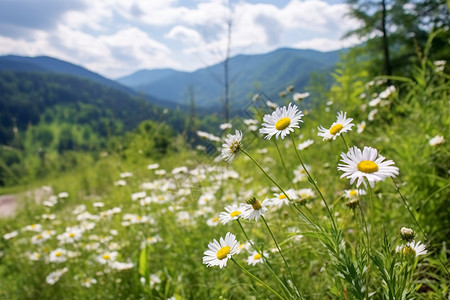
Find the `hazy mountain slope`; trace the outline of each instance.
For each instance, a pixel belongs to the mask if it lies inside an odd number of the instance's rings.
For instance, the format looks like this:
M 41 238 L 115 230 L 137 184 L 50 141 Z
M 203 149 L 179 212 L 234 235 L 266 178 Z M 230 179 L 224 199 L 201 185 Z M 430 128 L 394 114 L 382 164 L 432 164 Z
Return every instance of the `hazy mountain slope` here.
M 312 71 L 329 71 L 339 59 L 339 51 L 321 52 L 310 50 L 301 50 L 284 48 L 270 53 L 258 55 L 239 55 L 230 59 L 230 101 L 232 111 L 237 111 L 249 102 L 249 94 L 263 90 L 271 99 L 277 97 L 279 91 L 292 84 L 300 92 L 307 84 Z M 189 88 L 193 87 L 196 103 L 199 107 L 212 108 L 219 108 L 222 103 L 218 100 L 223 99 L 223 64 L 217 64 L 192 72 L 181 72 L 173 70 L 153 70 L 141 71 L 120 79 L 122 83 L 130 82 L 130 86 L 136 90 L 179 103 L 187 103 L 189 96 Z M 144 80 L 147 75 L 149 80 Z M 130 78 L 134 80 L 125 81 Z

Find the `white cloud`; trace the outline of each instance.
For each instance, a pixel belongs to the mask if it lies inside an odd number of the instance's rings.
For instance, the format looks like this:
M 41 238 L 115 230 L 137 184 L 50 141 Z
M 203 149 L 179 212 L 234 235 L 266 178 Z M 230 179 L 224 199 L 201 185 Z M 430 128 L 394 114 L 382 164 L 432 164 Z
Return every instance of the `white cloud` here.
M 204 41 L 202 37 L 198 31 L 186 27 L 184 26 L 178 25 L 169 30 L 171 31 L 164 36 L 171 39 L 179 40 L 189 45 L 192 44 L 196 45 L 204 42 Z
M 358 25 L 355 21 L 344 17 L 349 7 L 345 4 L 331 4 L 323 0 L 292 0 L 282 8 L 273 4 L 249 3 L 244 1 L 232 2 L 231 13 L 225 0 L 191 0 L 187 7 L 185 1 L 169 0 L 95 0 L 84 0 L 84 11 L 70 9 L 59 20 L 57 26 L 46 31 L 28 29 L 27 35 L 13 39 L 0 35 L 1 54 L 38 55 L 49 55 L 85 66 L 92 70 L 111 77 L 123 75 L 141 68 L 153 68 L 172 67 L 180 69 L 191 70 L 222 61 L 225 57 L 227 42 L 227 18 L 232 18 L 231 55 L 267 52 L 281 47 L 309 48 L 324 51 L 333 50 L 357 44 L 356 39 L 339 40 L 342 35 Z

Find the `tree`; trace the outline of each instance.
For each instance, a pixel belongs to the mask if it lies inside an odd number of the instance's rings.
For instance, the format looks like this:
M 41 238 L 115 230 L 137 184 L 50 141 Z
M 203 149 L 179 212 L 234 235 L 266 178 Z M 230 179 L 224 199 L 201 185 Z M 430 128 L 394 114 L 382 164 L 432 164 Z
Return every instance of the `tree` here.
M 363 53 L 373 61 L 372 67 L 369 71 L 373 75 L 395 75 L 410 71 L 411 66 L 416 63 L 425 44 L 429 33 L 440 28 L 446 28 L 448 34 L 450 16 L 444 0 L 429 0 L 425 1 L 407 0 L 346 0 L 350 7 L 350 16 L 361 21 L 362 26 L 346 34 L 346 36 L 355 35 L 366 41 L 360 47 L 356 47 L 356 51 Z M 445 59 L 438 55 L 435 59 Z M 436 54 L 445 44 L 443 43 L 442 47 L 438 48 Z M 440 38 L 445 40 L 446 36 Z

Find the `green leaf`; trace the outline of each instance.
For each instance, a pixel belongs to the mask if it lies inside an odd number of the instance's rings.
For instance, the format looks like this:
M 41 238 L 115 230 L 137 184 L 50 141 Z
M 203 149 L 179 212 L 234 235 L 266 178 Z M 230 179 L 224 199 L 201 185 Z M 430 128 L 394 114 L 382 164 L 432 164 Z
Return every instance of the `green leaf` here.
M 145 245 L 144 247 L 141 251 L 139 261 L 139 271 L 138 269 L 139 274 L 145 278 L 147 281 L 149 277 L 149 272 L 147 256 L 147 248 Z

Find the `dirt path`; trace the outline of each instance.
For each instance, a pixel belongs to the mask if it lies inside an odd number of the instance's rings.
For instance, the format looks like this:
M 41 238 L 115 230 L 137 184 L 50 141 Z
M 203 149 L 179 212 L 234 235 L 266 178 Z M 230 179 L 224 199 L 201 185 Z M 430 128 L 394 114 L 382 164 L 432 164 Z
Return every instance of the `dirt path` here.
M 23 197 L 32 198 L 34 199 L 36 203 L 41 203 L 52 194 L 52 190 L 48 188 L 39 188 L 37 189 L 18 194 L 14 194 L 0 195 L 0 218 L 14 217 L 16 211 L 19 207 L 19 199 Z
M 14 216 L 15 212 L 17 208 L 17 195 L 9 194 L 11 195 L 1 195 L 0 198 L 0 218 L 10 217 Z

